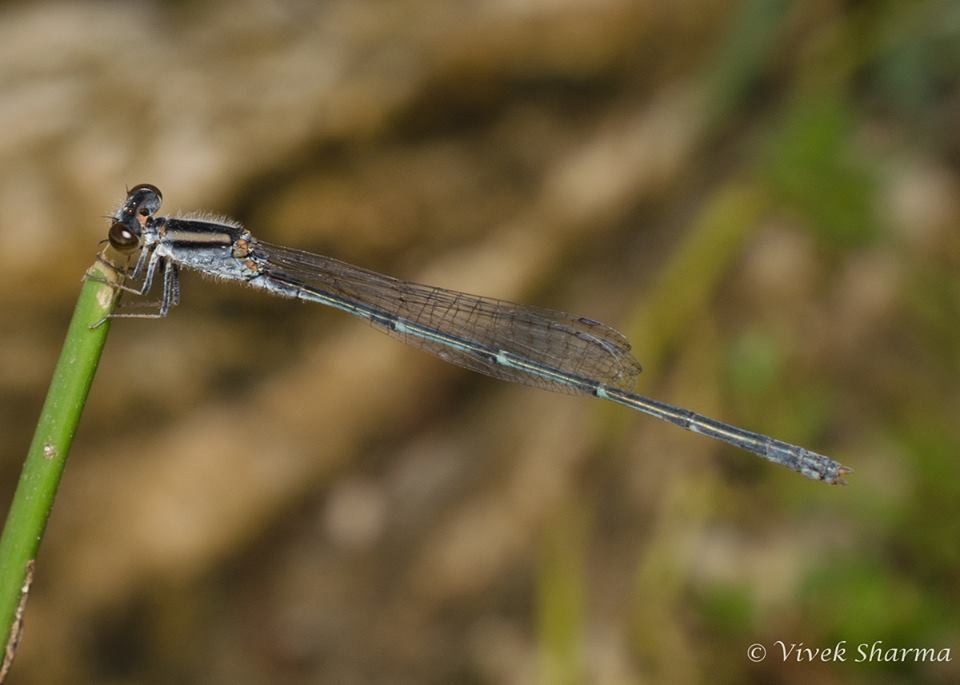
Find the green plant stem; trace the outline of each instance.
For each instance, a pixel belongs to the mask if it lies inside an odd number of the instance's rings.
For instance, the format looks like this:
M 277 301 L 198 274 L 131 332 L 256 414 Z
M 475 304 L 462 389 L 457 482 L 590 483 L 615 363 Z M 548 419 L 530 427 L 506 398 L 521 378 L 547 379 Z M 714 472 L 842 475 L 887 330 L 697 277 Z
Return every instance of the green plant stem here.
M 117 274 L 104 264 L 97 262 L 87 271 L 67 334 L 22 472 L 0 540 L 0 625 L 6 650 L 1 678 L 8 668 L 18 641 L 22 610 L 32 575 L 35 557 L 50 513 L 69 449 L 96 370 L 109 327 L 109 320 L 103 321 L 115 308 L 117 290 L 110 285 L 116 282 Z

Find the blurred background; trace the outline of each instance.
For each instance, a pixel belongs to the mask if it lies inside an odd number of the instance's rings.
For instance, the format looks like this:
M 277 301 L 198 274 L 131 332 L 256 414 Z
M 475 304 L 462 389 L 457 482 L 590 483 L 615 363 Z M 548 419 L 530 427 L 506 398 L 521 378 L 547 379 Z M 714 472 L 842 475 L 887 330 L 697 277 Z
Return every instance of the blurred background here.
M 561 0 L 241 2 L 6 2 L 0 10 L 0 302 L 0 486 L 7 507 L 84 272 L 128 186 L 149 181 L 164 191 L 162 214 L 203 210 L 237 218 L 262 239 L 327 254 L 398 277 L 582 314 L 622 329 L 644 366 L 638 391 L 832 456 L 856 470 L 846 488 L 815 483 L 743 452 L 612 405 L 505 384 L 442 363 L 342 314 L 185 274 L 182 305 L 166 319 L 115 322 L 48 528 L 11 683 L 960 683 L 960 230 L 960 5 L 954 2 Z M 953 662 L 855 662 L 857 644 L 952 650 Z M 776 641 L 824 649 L 846 641 L 846 663 L 784 660 Z M 768 658 L 752 664 L 746 650 L 758 642 Z

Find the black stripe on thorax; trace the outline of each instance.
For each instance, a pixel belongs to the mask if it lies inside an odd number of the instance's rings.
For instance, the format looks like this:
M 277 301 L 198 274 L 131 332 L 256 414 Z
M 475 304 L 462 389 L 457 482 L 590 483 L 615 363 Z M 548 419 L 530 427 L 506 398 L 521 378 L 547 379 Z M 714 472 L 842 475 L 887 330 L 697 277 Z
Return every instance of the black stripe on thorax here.
M 159 229 L 164 241 L 181 246 L 195 245 L 200 246 L 231 245 L 243 236 L 244 232 L 243 228 L 227 224 L 195 220 L 165 219 Z

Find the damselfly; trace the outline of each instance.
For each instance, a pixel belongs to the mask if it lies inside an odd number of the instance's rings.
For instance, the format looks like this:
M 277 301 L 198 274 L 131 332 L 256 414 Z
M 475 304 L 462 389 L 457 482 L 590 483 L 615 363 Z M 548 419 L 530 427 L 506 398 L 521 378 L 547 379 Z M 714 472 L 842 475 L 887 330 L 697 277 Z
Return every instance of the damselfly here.
M 157 217 L 162 197 L 158 188 L 144 183 L 130 190 L 123 205 L 116 212 L 107 238 L 114 249 L 137 259 L 128 276 L 135 285 L 122 288 L 141 296 L 149 292 L 159 272 L 162 288 L 158 312 L 147 314 L 118 314 L 114 317 L 164 317 L 180 300 L 179 270 L 184 267 L 221 280 L 237 281 L 282 297 L 321 303 L 360 317 L 390 335 L 450 362 L 493 377 L 554 391 L 591 396 L 608 400 L 751 452 L 814 479 L 839 484 L 851 470 L 826 456 L 683 409 L 633 393 L 640 367 L 626 338 L 614 329 L 589 318 L 403 281 L 331 258 L 256 240 L 241 224 L 225 219 Z

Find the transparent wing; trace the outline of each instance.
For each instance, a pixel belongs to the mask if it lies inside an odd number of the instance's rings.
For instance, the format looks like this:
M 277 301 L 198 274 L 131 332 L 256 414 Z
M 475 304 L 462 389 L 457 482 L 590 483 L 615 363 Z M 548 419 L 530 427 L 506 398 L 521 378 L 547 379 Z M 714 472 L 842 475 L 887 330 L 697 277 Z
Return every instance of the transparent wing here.
M 538 365 L 628 391 L 633 389 L 641 367 L 632 354 L 629 342 L 615 329 L 590 319 L 556 311 L 407 282 L 354 266 L 332 258 L 257 241 L 253 253 L 260 266 L 261 273 L 271 279 L 297 286 L 296 291 L 283 293 L 308 300 L 318 294 L 387 315 L 403 324 L 413 324 L 483 347 L 483 353 L 430 339 L 395 326 L 387 319 L 371 317 L 357 311 L 375 326 L 406 343 L 429 352 L 448 362 L 501 379 L 560 392 L 573 393 L 584 392 L 557 380 L 495 361 L 497 353 L 506 352 Z

